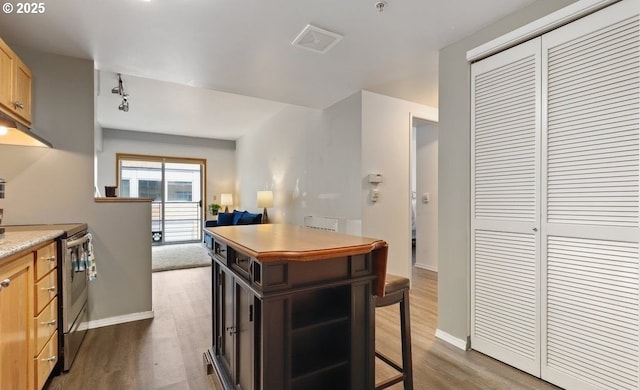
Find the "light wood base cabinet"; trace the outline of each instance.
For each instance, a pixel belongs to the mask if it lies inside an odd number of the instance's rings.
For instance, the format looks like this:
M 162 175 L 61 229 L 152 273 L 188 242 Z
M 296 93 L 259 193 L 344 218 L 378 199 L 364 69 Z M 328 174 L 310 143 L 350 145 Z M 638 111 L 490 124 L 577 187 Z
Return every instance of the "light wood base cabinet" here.
M 0 389 L 10 389 L 41 390 L 58 362 L 57 283 L 56 262 L 56 242 L 51 242 L 0 260 Z
M 4 262 L 0 266 L 0 279 L 2 286 L 0 293 L 0 389 L 32 389 L 32 355 L 29 346 L 33 316 L 33 282 L 34 254 L 30 252 L 15 259 Z

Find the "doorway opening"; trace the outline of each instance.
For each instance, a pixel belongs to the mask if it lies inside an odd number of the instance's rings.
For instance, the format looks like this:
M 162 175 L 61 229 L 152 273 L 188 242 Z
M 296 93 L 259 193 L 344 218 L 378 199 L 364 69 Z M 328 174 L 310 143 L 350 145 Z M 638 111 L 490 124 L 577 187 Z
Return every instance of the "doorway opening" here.
M 151 198 L 152 216 L 150 223 L 150 238 L 154 245 L 195 242 L 202 242 L 203 203 L 201 199 L 205 199 L 204 186 L 206 163 L 205 159 L 182 158 L 124 154 L 116 154 L 117 164 L 116 176 L 121 197 L 142 198 Z
M 434 122 L 415 117 L 412 119 L 411 150 L 411 226 L 412 266 L 436 272 L 438 268 L 438 134 L 438 124 Z

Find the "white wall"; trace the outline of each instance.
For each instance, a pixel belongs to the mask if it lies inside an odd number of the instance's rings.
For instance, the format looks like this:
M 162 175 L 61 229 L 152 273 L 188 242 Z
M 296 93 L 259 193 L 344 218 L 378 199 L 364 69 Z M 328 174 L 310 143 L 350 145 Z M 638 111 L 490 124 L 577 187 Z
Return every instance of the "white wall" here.
M 0 145 L 0 177 L 6 178 L 6 198 L 0 201 L 0 207 L 4 208 L 4 224 L 27 224 L 87 222 L 95 240 L 98 279 L 89 283 L 89 318 L 93 320 L 130 315 L 134 313 L 150 313 L 152 309 L 150 264 L 151 254 L 148 236 L 150 205 L 146 203 L 125 205 L 95 203 L 93 194 L 94 182 L 94 70 L 92 61 L 43 53 L 20 47 L 12 47 L 33 72 L 33 121 L 38 134 L 51 141 L 55 149 L 46 149 Z
M 274 207 L 268 210 L 270 221 L 275 223 L 282 222 L 301 224 L 307 205 L 307 168 L 306 164 L 308 132 L 317 129 L 320 119 L 320 111 L 296 106 L 288 106 L 261 127 L 252 131 L 239 139 L 236 145 L 237 172 L 235 202 L 236 208 L 253 212 L 262 211 L 257 208 L 257 191 L 268 189 L 273 190 L 274 200 Z
M 233 193 L 235 186 L 236 167 L 235 146 L 235 141 L 218 140 L 190 137 L 185 137 L 151 133 L 103 129 L 102 150 L 97 153 L 98 175 L 98 188 L 103 193 L 105 185 L 116 185 L 116 153 L 123 153 L 175 157 L 197 158 L 205 159 L 207 163 L 206 180 L 206 204 L 214 203 L 213 197 L 216 196 L 215 203 L 220 203 L 220 193 Z
M 293 106 L 288 107 L 260 128 L 255 130 L 238 140 L 237 149 L 239 207 L 243 209 L 256 209 L 256 191 L 271 188 L 274 192 L 274 207 L 268 211 L 272 222 L 285 222 L 302 225 L 305 215 L 325 216 L 360 220 L 359 190 L 360 186 L 360 93 L 357 93 L 323 111 Z
M 407 277 L 411 277 L 411 163 L 410 159 L 411 143 L 412 116 L 436 122 L 438 118 L 438 109 L 362 90 L 361 171 L 361 191 L 360 198 L 362 210 L 362 235 L 371 237 L 384 239 L 389 245 L 387 272 Z M 380 192 L 380 199 L 375 203 L 370 201 L 370 191 L 374 186 L 367 182 L 367 176 L 371 173 L 383 174 L 383 182 L 377 185 Z
M 517 12 L 483 29 L 464 39 L 449 45 L 440 51 L 439 100 L 440 105 L 439 140 L 439 164 L 440 168 L 439 183 L 440 202 L 439 207 L 439 222 L 438 305 L 439 309 L 438 322 L 439 330 L 459 340 L 466 341 L 470 333 L 470 295 L 469 291 L 470 247 L 470 65 L 466 60 L 467 51 L 574 2 L 574 0 L 540 0 Z
M 361 187 L 360 147 L 361 141 L 361 93 L 358 92 L 323 110 L 321 127 L 316 131 L 309 132 L 307 144 L 308 195 L 308 205 L 309 215 L 357 220 L 361 220 L 361 212 L 359 192 Z
M 438 144 L 438 125 L 420 121 L 416 128 L 416 216 L 416 266 L 422 268 L 437 272 L 438 268 Z M 430 199 L 428 203 L 423 202 L 423 193 L 429 193 Z

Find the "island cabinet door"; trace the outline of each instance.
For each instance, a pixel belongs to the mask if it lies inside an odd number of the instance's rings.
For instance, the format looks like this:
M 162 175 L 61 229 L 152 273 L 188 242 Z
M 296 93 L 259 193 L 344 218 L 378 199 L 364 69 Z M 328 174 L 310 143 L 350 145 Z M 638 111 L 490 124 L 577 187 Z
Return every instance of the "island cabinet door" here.
M 214 323 L 215 350 L 216 358 L 222 369 L 220 375 L 225 389 L 232 389 L 253 390 L 259 388 L 257 379 L 258 365 L 255 359 L 256 336 L 259 320 L 260 303 L 253 293 L 238 283 L 235 276 L 220 269 L 217 264 L 214 273 L 216 288 L 214 296 L 214 310 L 215 314 Z
M 237 312 L 236 323 L 237 332 L 236 336 L 236 379 L 235 383 L 240 389 L 247 390 L 256 389 L 255 382 L 255 368 L 256 364 L 254 350 L 255 346 L 254 337 L 255 312 L 256 308 L 254 295 L 248 290 L 237 284 L 236 287 Z
M 235 302 L 234 291 L 235 284 L 233 278 L 228 274 L 224 272 L 219 272 L 218 276 L 219 280 L 218 290 L 220 293 L 218 300 L 218 324 L 220 334 L 218 338 L 217 354 L 224 365 L 227 372 L 232 378 L 236 366 L 234 358 L 235 323 L 234 316 L 235 312 L 234 307 Z

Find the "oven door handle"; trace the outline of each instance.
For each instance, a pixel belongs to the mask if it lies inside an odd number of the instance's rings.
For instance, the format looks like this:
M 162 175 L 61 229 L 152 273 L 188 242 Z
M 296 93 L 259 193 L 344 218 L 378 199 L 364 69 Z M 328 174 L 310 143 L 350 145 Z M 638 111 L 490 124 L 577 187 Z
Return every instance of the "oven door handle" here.
M 67 248 L 70 248 L 78 246 L 85 243 L 85 242 L 89 241 L 91 235 L 87 234 L 82 237 L 74 240 L 68 240 L 66 243 Z

